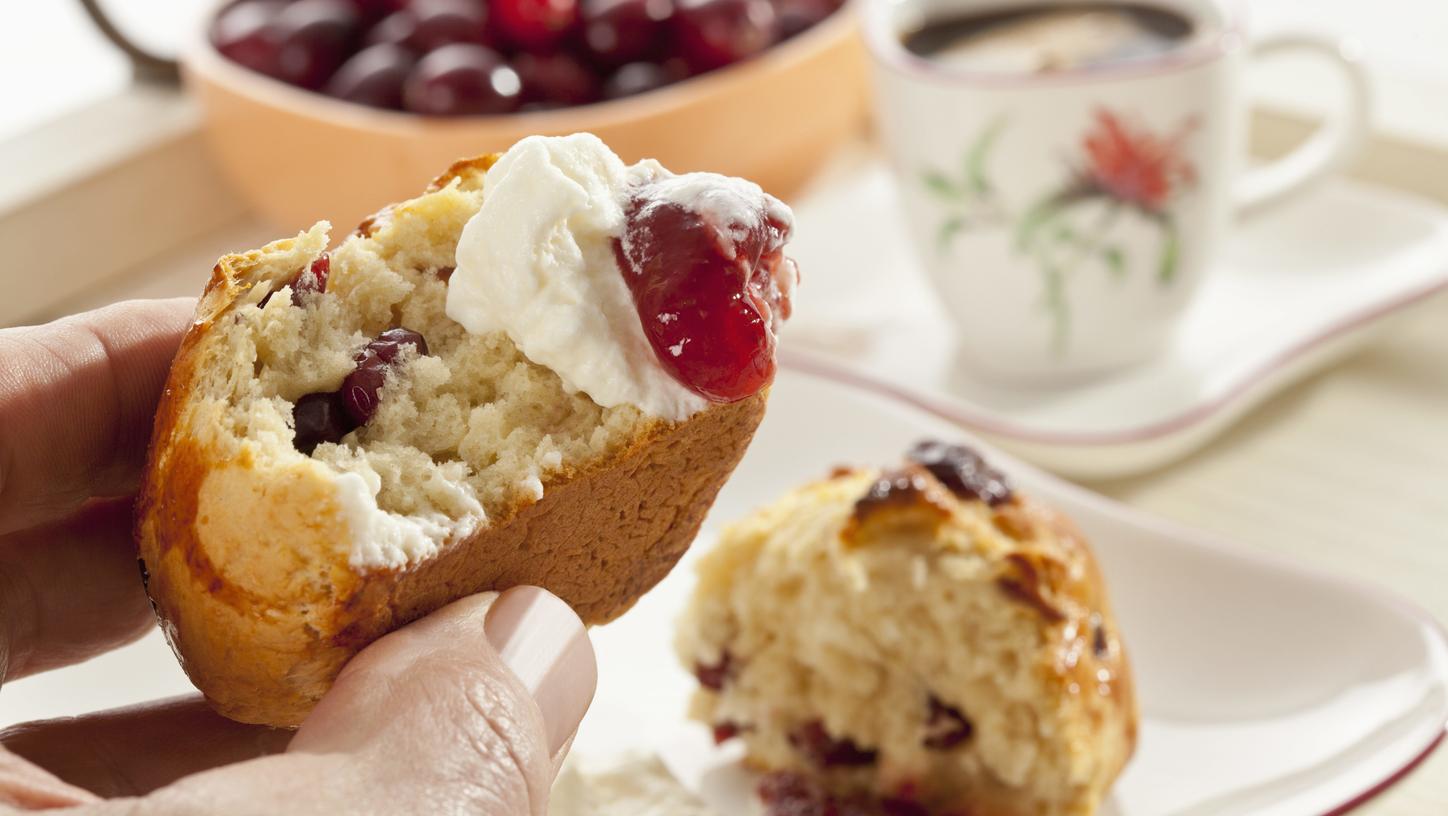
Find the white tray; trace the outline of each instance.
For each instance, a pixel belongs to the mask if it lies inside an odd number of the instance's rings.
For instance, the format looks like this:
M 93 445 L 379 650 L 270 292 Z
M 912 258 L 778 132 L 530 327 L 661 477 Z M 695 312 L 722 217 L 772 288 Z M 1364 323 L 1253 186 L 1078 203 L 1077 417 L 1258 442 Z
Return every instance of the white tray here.
M 1395 782 L 1439 744 L 1448 715 L 1448 642 L 1439 626 L 1424 613 L 1377 589 L 1278 561 L 1139 513 L 982 447 L 1021 487 L 1069 513 L 1092 541 L 1104 572 L 1136 676 L 1143 720 L 1137 752 L 1101 816 L 1320 816 L 1345 812 Z M 580 759 L 610 757 L 629 749 L 659 752 L 672 771 L 723 816 L 745 816 L 754 810 L 751 777 L 738 767 L 730 747 L 715 749 L 704 726 L 680 722 L 694 679 L 676 663 L 671 647 L 674 622 L 693 583 L 691 559 L 712 542 L 707 532 L 679 568 L 620 621 L 594 631 L 601 674 L 596 701 L 573 747 Z M 774 387 L 769 413 L 744 461 L 717 501 L 709 524 L 735 519 L 801 482 L 821 477 L 836 463 L 890 463 L 920 437 L 971 440 L 948 422 L 886 395 L 803 373 L 785 370 Z
M 798 236 L 793 245 L 806 282 L 784 346 L 788 360 L 803 367 L 888 386 L 910 400 L 932 408 L 1014 452 L 1058 472 L 1081 477 L 1121 476 L 1163 465 L 1196 449 L 1272 393 L 1324 366 L 1361 344 L 1387 319 L 1448 286 L 1448 210 L 1427 200 L 1354 182 L 1335 181 L 1239 228 L 1187 317 L 1175 342 L 1153 362 L 1107 380 L 1056 390 L 1014 387 L 973 379 L 956 362 L 956 342 L 906 238 L 891 179 L 883 164 L 873 163 L 862 172 L 829 181 L 797 206 Z

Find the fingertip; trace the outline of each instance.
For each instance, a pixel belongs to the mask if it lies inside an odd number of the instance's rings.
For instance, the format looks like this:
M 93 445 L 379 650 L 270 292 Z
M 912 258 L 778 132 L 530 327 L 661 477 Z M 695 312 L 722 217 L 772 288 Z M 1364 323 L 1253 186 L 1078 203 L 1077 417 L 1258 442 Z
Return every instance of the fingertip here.
M 566 602 L 542 588 L 527 586 L 507 590 L 493 602 L 487 612 L 485 629 L 488 640 L 536 702 L 546 722 L 549 756 L 557 755 L 576 731 L 592 701 L 597 682 L 596 656 L 584 624 Z

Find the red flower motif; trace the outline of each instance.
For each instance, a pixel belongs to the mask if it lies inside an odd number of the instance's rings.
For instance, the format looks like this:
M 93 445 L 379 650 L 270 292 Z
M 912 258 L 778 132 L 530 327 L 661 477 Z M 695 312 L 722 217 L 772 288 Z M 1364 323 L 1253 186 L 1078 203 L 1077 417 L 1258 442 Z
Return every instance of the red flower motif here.
M 1194 166 L 1179 154 L 1181 140 L 1195 127 L 1195 120 L 1190 120 L 1173 135 L 1163 138 L 1144 129 L 1133 129 L 1109 110 L 1097 109 L 1094 126 L 1083 139 L 1088 162 L 1084 174 L 1087 181 L 1114 198 L 1149 211 L 1160 211 L 1177 187 L 1194 183 L 1196 176 Z

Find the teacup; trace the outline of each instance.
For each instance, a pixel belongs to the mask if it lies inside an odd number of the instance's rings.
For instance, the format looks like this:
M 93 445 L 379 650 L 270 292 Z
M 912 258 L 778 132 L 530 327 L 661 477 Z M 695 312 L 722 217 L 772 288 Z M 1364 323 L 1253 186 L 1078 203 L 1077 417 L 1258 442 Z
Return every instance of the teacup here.
M 1190 20 L 1192 33 L 1161 53 L 1048 72 L 984 70 L 919 56 L 903 40 L 929 22 L 978 13 L 1079 5 L 1086 0 L 865 0 L 866 35 L 873 56 L 878 123 L 893 160 L 914 244 L 959 332 L 962 359 L 973 371 L 1018 380 L 1055 381 L 1079 379 L 1139 363 L 1163 348 L 1206 273 L 1235 215 L 1248 215 L 1295 195 L 1354 155 L 1367 133 L 1369 95 L 1366 76 L 1338 42 L 1309 35 L 1277 35 L 1249 44 L 1239 10 L 1226 0 L 1150 0 L 1150 5 Z M 1294 152 L 1271 164 L 1245 171 L 1244 70 L 1250 57 L 1284 52 L 1308 52 L 1337 66 L 1349 93 L 1346 109 Z

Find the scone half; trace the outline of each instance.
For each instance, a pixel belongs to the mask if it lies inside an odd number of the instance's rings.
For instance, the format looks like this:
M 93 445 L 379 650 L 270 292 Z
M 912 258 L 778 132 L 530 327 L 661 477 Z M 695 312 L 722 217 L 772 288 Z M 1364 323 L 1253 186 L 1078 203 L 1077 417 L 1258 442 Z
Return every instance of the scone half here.
M 689 545 L 718 490 L 739 460 L 764 412 L 767 387 L 737 401 L 701 403 L 683 417 L 658 416 L 627 402 L 604 407 L 552 369 L 532 361 L 505 330 L 470 332 L 448 316 L 448 293 L 463 231 L 482 209 L 484 181 L 497 156 L 458 163 L 422 196 L 382 211 L 329 253 L 326 224 L 255 251 L 224 257 L 217 264 L 174 362 L 157 417 L 137 521 L 142 574 L 164 630 L 190 678 L 219 712 L 236 720 L 286 727 L 301 722 L 351 655 L 381 635 L 469 593 L 524 584 L 543 586 L 566 599 L 589 624 L 610 621 L 665 575 Z M 365 423 L 334 417 L 368 354 L 382 355 Z M 400 327 L 426 338 L 418 344 L 383 342 Z M 302 415 L 300 406 L 319 394 L 330 400 L 321 414 Z

